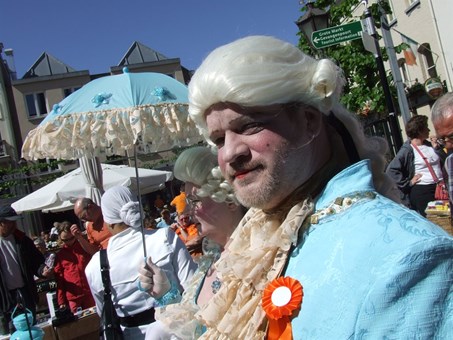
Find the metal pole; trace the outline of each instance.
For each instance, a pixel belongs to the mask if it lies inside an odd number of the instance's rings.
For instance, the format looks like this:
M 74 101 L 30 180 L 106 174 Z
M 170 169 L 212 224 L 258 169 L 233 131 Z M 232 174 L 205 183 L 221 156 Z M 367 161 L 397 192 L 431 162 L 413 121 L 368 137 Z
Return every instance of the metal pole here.
M 380 47 L 377 38 L 377 34 L 374 23 L 371 13 L 366 6 L 364 14 L 364 24 L 370 36 L 374 38 L 375 45 L 375 50 L 374 54 L 383 89 L 385 98 L 386 106 L 389 112 L 389 122 L 393 143 L 392 147 L 395 155 L 401 147 L 403 143 L 402 137 L 397 118 L 395 112 L 395 110 L 390 90 L 381 53 L 380 52 Z
M 137 193 L 139 205 L 139 210 L 141 223 L 142 245 L 143 245 L 144 259 L 146 265 L 147 255 L 146 244 L 145 235 L 145 231 L 143 221 L 144 215 L 143 217 L 142 204 L 141 193 L 139 175 L 138 167 L 137 163 L 138 159 L 137 154 L 137 148 L 138 140 L 134 145 L 134 153 L 135 173 L 136 175 Z
M 397 91 L 398 96 L 398 101 L 401 114 L 403 119 L 404 125 L 406 125 L 408 121 L 411 117 L 409 107 L 405 90 L 397 60 L 392 37 L 389 31 L 389 28 L 386 15 L 382 10 L 381 15 L 381 30 L 386 50 L 389 57 L 389 62 L 391 70 Z

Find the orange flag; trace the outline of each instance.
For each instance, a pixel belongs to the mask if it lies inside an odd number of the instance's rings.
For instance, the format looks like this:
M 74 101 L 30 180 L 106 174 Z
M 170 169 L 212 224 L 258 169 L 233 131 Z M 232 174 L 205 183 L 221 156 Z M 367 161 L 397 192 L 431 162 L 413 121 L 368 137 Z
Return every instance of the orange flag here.
M 402 40 L 402 42 L 407 44 L 408 46 L 403 51 L 404 57 L 407 65 L 414 66 L 412 65 L 417 65 L 416 60 L 416 56 L 418 52 L 418 43 L 410 38 L 400 33 Z

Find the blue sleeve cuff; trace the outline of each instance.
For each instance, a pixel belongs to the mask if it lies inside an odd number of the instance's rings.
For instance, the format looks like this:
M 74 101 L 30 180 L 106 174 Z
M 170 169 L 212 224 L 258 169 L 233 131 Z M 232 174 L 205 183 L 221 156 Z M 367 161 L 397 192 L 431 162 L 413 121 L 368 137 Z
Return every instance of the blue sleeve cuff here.
M 166 305 L 175 303 L 180 302 L 181 298 L 181 294 L 178 288 L 173 281 L 172 283 L 171 281 L 171 286 L 170 290 L 161 297 L 159 299 L 155 299 L 156 303 L 156 307 L 161 307 Z

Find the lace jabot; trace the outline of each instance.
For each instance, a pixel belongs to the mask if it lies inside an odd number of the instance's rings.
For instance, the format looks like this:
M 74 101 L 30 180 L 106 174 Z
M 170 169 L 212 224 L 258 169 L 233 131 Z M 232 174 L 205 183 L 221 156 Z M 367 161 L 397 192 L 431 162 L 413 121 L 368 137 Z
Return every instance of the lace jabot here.
M 291 245 L 296 243 L 300 226 L 313 209 L 312 199 L 305 199 L 292 207 L 283 222 L 279 219 L 280 214 L 268 214 L 258 209 L 250 209 L 234 232 L 229 243 L 226 256 L 222 255 L 215 265 L 222 282 L 222 286 L 215 296 L 196 314 L 196 318 L 203 324 L 207 326 L 207 330 L 201 338 L 206 339 L 260 339 L 265 337 L 265 330 L 264 313 L 261 307 L 261 300 L 262 292 L 268 283 L 279 276 L 284 268 Z

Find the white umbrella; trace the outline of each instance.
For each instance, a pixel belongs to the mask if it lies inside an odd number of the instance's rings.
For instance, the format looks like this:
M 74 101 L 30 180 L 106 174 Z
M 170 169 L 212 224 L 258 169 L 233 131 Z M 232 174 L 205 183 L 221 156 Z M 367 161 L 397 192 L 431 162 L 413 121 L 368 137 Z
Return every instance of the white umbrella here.
M 72 171 L 30 194 L 12 204 L 17 213 L 28 211 L 36 211 L 41 210 L 45 212 L 67 210 L 72 208 L 75 200 L 80 197 L 88 197 L 91 189 L 86 183 L 82 169 L 78 168 Z M 173 178 L 172 172 L 155 170 L 142 168 L 138 168 L 138 184 L 137 186 L 136 171 L 135 167 L 128 167 L 124 165 L 117 165 L 101 164 L 102 170 L 103 186 L 105 190 L 118 185 L 130 187 L 132 191 L 139 191 L 144 194 L 159 190 L 164 188 L 166 182 Z

